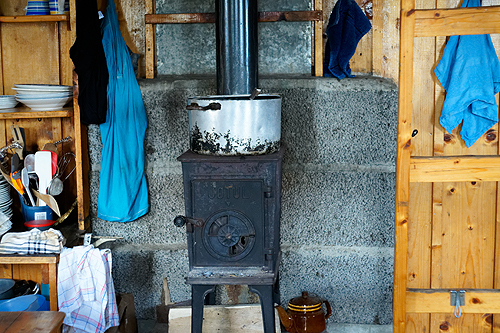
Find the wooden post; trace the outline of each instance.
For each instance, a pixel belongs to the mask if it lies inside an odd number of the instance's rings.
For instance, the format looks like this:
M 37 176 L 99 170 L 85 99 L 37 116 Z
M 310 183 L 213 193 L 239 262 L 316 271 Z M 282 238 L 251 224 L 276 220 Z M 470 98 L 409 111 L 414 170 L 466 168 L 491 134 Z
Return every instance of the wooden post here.
M 147 23 L 145 25 L 145 33 L 146 47 L 145 52 L 146 74 L 146 78 L 151 79 L 155 77 L 156 73 L 156 25 Z M 154 0 L 145 0 L 145 13 L 146 15 L 155 13 L 155 5 Z
M 314 47 L 314 55 L 313 53 L 314 61 L 314 76 L 323 76 L 323 21 L 322 19 L 319 21 L 313 21 L 314 33 L 314 37 L 313 41 Z M 319 11 L 323 10 L 323 0 L 314 0 L 314 10 Z M 323 16 L 321 14 L 321 19 Z
M 413 74 L 414 18 L 413 11 L 403 10 L 401 13 L 401 22 L 400 73 L 399 109 L 398 112 L 398 139 L 396 173 L 396 220 L 395 233 L 396 237 L 395 252 L 394 275 L 394 291 L 393 324 L 394 333 L 404 333 L 406 320 L 407 262 L 409 209 L 409 175 L 411 144 L 411 125 L 413 89 Z

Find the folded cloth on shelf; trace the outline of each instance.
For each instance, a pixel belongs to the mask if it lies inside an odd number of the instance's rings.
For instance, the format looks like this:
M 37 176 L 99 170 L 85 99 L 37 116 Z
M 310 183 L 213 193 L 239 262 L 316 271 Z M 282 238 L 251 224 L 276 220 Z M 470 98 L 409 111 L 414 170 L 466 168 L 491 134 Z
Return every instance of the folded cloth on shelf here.
M 90 245 L 63 249 L 59 258 L 57 287 L 59 311 L 66 313 L 63 323 L 71 328 L 75 332 L 90 332 L 95 333 L 104 332 L 110 327 L 119 325 L 119 318 L 113 281 L 111 273 L 112 261 L 111 251 L 109 249 L 101 250 Z
M 446 96 L 440 118 L 441 125 L 450 133 L 463 121 L 462 128 L 460 134 L 467 147 L 471 146 L 489 129 L 498 121 L 498 111 L 494 95 L 500 91 L 500 64 L 491 40 L 490 35 L 462 35 L 460 36 L 451 36 L 446 45 L 443 56 L 435 70 L 436 76 L 446 91 Z M 465 0 L 462 7 L 481 7 L 481 0 Z
M 326 32 L 328 37 L 325 49 L 324 72 L 324 77 L 335 77 L 339 79 L 347 77 L 352 77 L 349 62 L 355 52 L 357 45 L 360 40 L 372 27 L 369 20 L 359 6 L 354 0 L 338 0 L 334 7 L 330 17 Z
M 65 243 L 65 239 L 62 235 L 60 231 L 51 228 L 45 231 L 41 231 L 35 227 L 34 229 L 24 232 L 16 232 L 6 233 L 2 238 L 0 245 L 0 253 L 5 254 L 41 254 L 60 253 Z

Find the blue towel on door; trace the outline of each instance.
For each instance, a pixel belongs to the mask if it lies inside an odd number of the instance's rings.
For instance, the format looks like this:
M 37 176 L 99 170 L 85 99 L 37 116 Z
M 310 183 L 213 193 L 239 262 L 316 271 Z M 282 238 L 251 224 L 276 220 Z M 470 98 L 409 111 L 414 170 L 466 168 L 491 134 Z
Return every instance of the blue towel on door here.
M 326 31 L 328 38 L 325 49 L 324 72 L 324 77 L 335 77 L 339 79 L 347 77 L 352 77 L 349 62 L 355 52 L 358 43 L 361 39 L 371 28 L 371 23 L 359 6 L 354 0 L 338 0 L 331 13 Z
M 147 213 L 149 208 L 147 183 L 144 171 L 145 158 L 144 145 L 145 133 L 147 126 L 147 118 L 141 92 L 135 76 L 129 50 L 121 34 L 115 6 L 113 0 L 109 0 L 102 25 L 103 37 L 103 45 L 109 73 L 109 80 L 107 88 L 107 111 L 106 122 L 100 125 L 101 137 L 103 145 L 101 157 L 101 165 L 97 216 L 103 220 L 125 222 L 132 221 Z
M 489 35 L 462 35 L 460 36 L 451 36 L 444 50 L 443 56 L 435 70 L 435 74 L 446 92 L 446 96 L 440 119 L 441 125 L 450 133 L 463 121 L 462 128 L 460 134 L 467 147 L 471 146 L 489 129 L 498 122 L 498 111 L 494 94 L 500 91 L 500 64 Z M 462 7 L 481 7 L 481 0 L 465 0 Z

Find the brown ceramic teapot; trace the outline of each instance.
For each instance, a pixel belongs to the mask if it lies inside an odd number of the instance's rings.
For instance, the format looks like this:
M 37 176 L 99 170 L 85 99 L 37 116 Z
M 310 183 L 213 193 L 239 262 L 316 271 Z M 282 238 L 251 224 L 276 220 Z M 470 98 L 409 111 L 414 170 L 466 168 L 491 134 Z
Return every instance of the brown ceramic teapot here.
M 288 304 L 288 310 L 286 311 L 279 305 L 276 306 L 281 322 L 287 331 L 293 333 L 318 333 L 323 332 L 326 328 L 326 320 L 331 314 L 331 308 L 329 302 L 320 298 L 313 294 L 309 295 L 307 291 L 303 291 L 301 296 L 291 299 Z M 322 308 L 322 303 L 325 303 L 327 311 L 326 316 Z

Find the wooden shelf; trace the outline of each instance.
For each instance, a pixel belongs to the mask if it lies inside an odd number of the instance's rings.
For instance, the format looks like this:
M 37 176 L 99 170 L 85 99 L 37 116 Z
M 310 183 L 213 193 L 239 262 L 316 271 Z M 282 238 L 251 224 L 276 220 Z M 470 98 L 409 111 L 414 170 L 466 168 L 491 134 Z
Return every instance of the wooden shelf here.
M 3 264 L 56 264 L 59 260 L 59 254 L 43 254 L 29 255 L 25 255 L 11 254 L 13 255 L 2 254 L 0 257 L 0 263 Z
M 18 107 L 16 112 L 8 112 L 2 113 L 0 109 L 0 119 L 4 120 L 7 119 L 31 119 L 52 118 L 68 118 L 73 117 L 73 107 L 64 107 L 59 110 L 51 111 L 31 111 L 31 109 L 27 107 Z M 11 109 L 5 109 L 8 110 L 13 110 Z
M 64 14 L 62 15 L 39 15 L 17 16 L 0 16 L 0 23 L 27 23 L 52 22 L 69 21 L 69 15 Z

